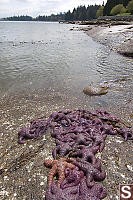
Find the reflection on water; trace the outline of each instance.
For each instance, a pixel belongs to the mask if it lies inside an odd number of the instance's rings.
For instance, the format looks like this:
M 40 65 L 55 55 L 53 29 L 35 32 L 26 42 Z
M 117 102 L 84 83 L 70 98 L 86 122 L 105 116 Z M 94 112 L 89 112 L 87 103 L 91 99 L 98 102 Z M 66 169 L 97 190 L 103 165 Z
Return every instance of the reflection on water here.
M 132 99 L 133 81 L 133 63 L 132 59 L 126 58 L 108 50 L 105 46 L 95 43 L 92 39 L 82 32 L 78 31 L 68 31 L 75 25 L 70 25 L 54 23 L 24 22 L 0 22 L 0 95 L 11 95 L 31 93 L 35 93 L 35 91 L 43 90 L 44 98 L 47 93 L 47 98 L 50 93 L 55 97 L 55 101 L 58 102 L 58 93 L 65 95 L 71 99 L 74 98 L 82 101 L 84 105 L 88 101 L 93 105 L 99 103 L 103 106 L 106 106 L 111 103 L 120 102 L 124 101 L 126 95 L 127 99 Z M 111 85 L 109 92 L 106 96 L 90 98 L 82 93 L 82 89 L 90 82 L 98 83 L 111 80 L 124 78 L 122 77 L 127 77 L 127 81 L 118 81 Z

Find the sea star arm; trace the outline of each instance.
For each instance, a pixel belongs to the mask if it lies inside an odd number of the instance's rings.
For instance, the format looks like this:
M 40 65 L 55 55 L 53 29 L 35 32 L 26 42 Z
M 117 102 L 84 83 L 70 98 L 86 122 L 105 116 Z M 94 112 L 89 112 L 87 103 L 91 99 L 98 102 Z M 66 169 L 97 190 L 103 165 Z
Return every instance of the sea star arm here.
M 105 142 L 102 142 L 99 146 L 99 152 L 101 153 L 103 150 L 105 146 Z
M 78 151 L 77 151 L 73 153 L 70 154 L 71 157 L 75 157 L 79 156 L 82 157 L 82 151 L 80 150 Z
M 44 165 L 47 167 L 51 167 L 53 163 L 53 160 L 48 159 L 44 161 Z
M 70 163 L 66 163 L 66 168 L 74 169 L 75 167 L 75 165 Z
M 91 195 L 92 195 L 100 199 L 104 199 L 107 195 L 107 192 L 105 188 L 100 184 L 95 184 L 91 189 L 90 193 L 91 191 Z
M 54 177 L 56 174 L 57 169 L 56 165 L 53 165 L 52 169 L 50 171 L 48 178 L 48 185 L 49 187 L 52 183 L 54 179 Z
M 59 178 L 57 184 L 57 185 L 59 188 L 61 184 L 65 179 L 65 175 L 64 171 L 61 171 L 60 169 Z
M 58 171 L 59 177 L 57 185 L 60 186 L 63 180 L 64 182 L 65 179 L 65 169 L 67 168 L 74 169 L 75 167 L 76 166 L 70 163 L 66 163 L 68 162 L 64 161 L 64 165 L 65 164 L 63 168 L 58 168 Z
M 60 146 L 56 146 L 53 150 L 52 154 L 54 159 L 58 158 L 57 157 L 57 154 L 60 149 Z
M 105 179 L 106 175 L 105 171 L 101 166 L 101 170 L 100 171 L 96 169 L 94 173 L 94 180 L 99 181 L 103 181 Z

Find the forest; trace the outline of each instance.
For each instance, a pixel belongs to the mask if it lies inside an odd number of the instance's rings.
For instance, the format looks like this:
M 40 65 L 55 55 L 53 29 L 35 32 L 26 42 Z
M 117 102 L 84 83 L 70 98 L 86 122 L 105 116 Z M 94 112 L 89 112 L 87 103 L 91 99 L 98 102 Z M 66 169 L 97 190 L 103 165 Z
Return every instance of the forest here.
M 107 0 L 107 2 L 104 6 L 104 0 L 102 5 L 88 5 L 87 7 L 85 6 L 79 6 L 71 11 L 70 10 L 67 12 L 66 13 L 52 14 L 50 16 L 44 15 L 40 15 L 34 18 L 30 16 L 15 16 L 11 17 L 3 18 L 3 20 L 10 21 L 82 21 L 95 19 L 99 17 L 100 16 L 107 16 L 111 15 L 124 14 L 128 13 L 129 14 L 133 14 L 133 0 Z M 129 7 L 129 2 L 131 3 Z M 116 9 L 113 9 L 114 8 Z
M 49 16 L 44 15 L 42 16 L 40 15 L 35 18 L 33 18 L 30 16 L 16 16 L 4 18 L 4 20 L 11 21 L 69 21 L 78 20 L 80 21 L 85 20 L 94 19 L 96 18 L 96 14 L 97 10 L 100 6 L 101 5 L 88 5 L 88 7 L 84 6 L 80 6 L 76 8 L 75 7 L 71 13 L 70 9 L 69 11 L 65 13 L 61 13 L 57 14 L 58 15 L 53 14 Z
M 106 16 L 112 15 L 110 14 L 112 9 L 112 8 L 116 6 L 116 5 L 123 4 L 124 8 L 125 7 L 128 5 L 129 1 L 130 1 L 132 0 L 107 0 L 107 2 L 105 6 L 104 7 L 103 14 L 104 16 L 108 15 Z

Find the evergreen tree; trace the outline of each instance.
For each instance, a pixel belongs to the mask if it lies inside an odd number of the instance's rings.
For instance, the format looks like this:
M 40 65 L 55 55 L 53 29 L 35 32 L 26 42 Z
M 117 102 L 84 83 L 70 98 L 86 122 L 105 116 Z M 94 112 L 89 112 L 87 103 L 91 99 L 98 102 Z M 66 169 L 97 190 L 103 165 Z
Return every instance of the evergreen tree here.
M 87 16 L 86 15 L 86 7 L 84 6 L 80 6 L 80 9 L 79 20 L 84 21 L 82 20 L 86 20 Z
M 73 20 L 77 20 L 77 13 L 75 8 L 74 8 L 72 13 L 73 17 Z
M 133 0 L 131 0 L 128 4 L 127 8 L 130 13 L 133 14 Z
M 65 15 L 65 19 L 66 21 L 70 21 L 73 20 L 72 13 L 71 15 L 70 9 Z
M 5 20 L 12 21 L 32 21 L 34 19 L 30 16 L 25 15 L 27 16 L 25 16 L 23 15 L 21 16 L 16 16 L 4 18 Z
M 110 13 L 112 15 L 116 15 L 126 12 L 126 9 L 124 8 L 123 4 L 119 4 L 114 7 L 112 9 Z
M 121 0 L 123 1 L 119 3 L 122 3 L 125 8 L 131 0 Z
M 108 0 L 105 6 L 103 11 L 103 15 L 110 15 L 110 13 L 113 7 L 115 7 L 117 4 L 118 0 Z
M 100 6 L 96 13 L 96 15 L 97 19 L 99 16 L 103 16 L 103 12 L 104 6 Z
M 114 7 L 119 4 L 123 4 L 123 5 L 125 8 L 128 4 L 130 0 L 107 0 L 107 2 L 105 6 L 103 11 L 103 15 L 110 15 L 110 13 L 113 7 Z

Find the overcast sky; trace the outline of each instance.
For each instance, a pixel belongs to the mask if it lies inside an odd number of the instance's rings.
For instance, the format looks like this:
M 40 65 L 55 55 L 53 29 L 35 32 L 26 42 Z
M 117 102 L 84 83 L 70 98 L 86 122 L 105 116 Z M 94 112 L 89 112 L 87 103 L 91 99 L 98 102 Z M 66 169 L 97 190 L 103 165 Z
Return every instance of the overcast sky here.
M 79 6 L 80 5 L 91 5 L 96 3 L 97 4 L 102 4 L 103 0 L 0 0 L 0 18 L 9 16 L 18 15 L 26 15 L 26 14 L 34 17 L 40 15 L 47 15 L 56 14 L 60 12 L 65 12 L 69 10 L 69 9 L 71 10 L 75 7 Z M 106 0 L 103 1 L 106 3 Z

